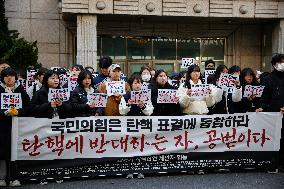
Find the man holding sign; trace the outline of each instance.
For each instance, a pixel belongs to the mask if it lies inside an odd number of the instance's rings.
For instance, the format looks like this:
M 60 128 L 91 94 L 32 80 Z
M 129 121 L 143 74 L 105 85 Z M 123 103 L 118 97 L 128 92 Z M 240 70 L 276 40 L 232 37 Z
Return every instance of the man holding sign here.
M 112 64 L 110 67 L 110 77 L 109 81 L 102 83 L 98 88 L 99 93 L 103 93 L 108 94 L 107 103 L 105 108 L 104 109 L 104 115 L 109 116 L 118 116 L 120 115 L 119 110 L 119 104 L 121 100 L 123 94 L 124 94 L 130 91 L 130 87 L 128 83 L 120 80 L 121 78 L 121 69 L 119 65 L 117 64 Z

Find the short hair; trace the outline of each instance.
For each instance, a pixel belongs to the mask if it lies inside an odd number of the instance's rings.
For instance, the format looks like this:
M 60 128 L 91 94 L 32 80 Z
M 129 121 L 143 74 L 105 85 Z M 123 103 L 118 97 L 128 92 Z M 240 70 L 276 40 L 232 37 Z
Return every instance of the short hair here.
M 57 72 L 53 70 L 49 70 L 45 72 L 47 73 L 44 74 L 43 82 L 42 80 L 42 85 L 48 88 L 49 88 L 48 85 L 48 78 L 52 76 L 53 75 L 57 75 L 59 79 L 59 75 L 58 72 Z M 60 87 L 60 84 L 59 85 Z
M 240 72 L 241 70 L 241 68 L 239 66 L 235 65 L 231 67 L 230 68 L 228 71 L 229 74 L 234 74 L 236 72 Z
M 85 79 L 87 75 L 90 77 L 91 81 L 91 86 L 93 86 L 94 85 L 92 77 L 93 77 L 91 72 L 90 71 L 85 69 L 86 70 L 82 70 L 78 76 L 77 81 L 78 85 L 83 88 L 83 87 L 82 83 L 84 79 Z
M 39 76 L 43 75 L 49 70 L 47 68 L 41 67 L 34 76 L 34 80 L 35 79 Z
M 9 62 L 6 60 L 0 60 L 0 65 L 3 64 L 8 64 L 9 66 Z
M 205 61 L 205 66 L 206 68 L 208 64 L 212 63 L 214 66 L 215 68 L 215 63 L 212 59 L 208 59 L 210 60 Z
M 148 70 L 151 75 L 151 71 L 152 69 L 147 65 L 143 65 L 141 68 L 139 73 L 140 73 L 141 75 L 144 70 Z
M 102 68 L 107 68 L 111 66 L 112 64 L 112 59 L 108 56 L 102 56 L 104 57 L 100 58 L 99 63 L 99 67 Z
M 245 85 L 246 83 L 245 78 L 244 80 L 245 76 L 251 76 L 253 77 L 252 84 L 252 85 L 256 85 L 257 83 L 256 75 L 255 75 L 254 71 L 250 68 L 244 68 L 241 72 L 240 77 L 240 81 L 242 85 Z
M 132 85 L 135 80 L 140 81 L 141 84 L 142 82 L 142 78 L 140 74 L 139 73 L 136 73 L 132 74 L 128 80 L 128 83 L 132 89 Z
M 81 70 L 80 71 L 84 70 L 84 67 L 82 65 L 76 64 L 72 66 L 72 70 L 74 68 Z
M 284 54 L 275 53 L 272 57 L 271 62 L 272 65 L 274 65 L 278 62 L 282 62 L 280 61 L 284 60 Z
M 7 68 L 3 70 L 2 69 L 1 76 L 1 82 L 5 84 L 4 81 L 4 77 L 9 76 L 15 76 L 15 80 L 17 80 L 18 79 L 17 74 L 17 72 L 13 69 L 10 67 Z

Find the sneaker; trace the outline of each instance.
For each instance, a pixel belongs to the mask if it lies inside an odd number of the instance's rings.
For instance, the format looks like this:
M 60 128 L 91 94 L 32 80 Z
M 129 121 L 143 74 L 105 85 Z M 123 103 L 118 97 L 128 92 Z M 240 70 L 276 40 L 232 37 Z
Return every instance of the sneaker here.
M 54 180 L 57 182 L 55 183 L 61 184 L 59 183 L 63 183 L 63 179 L 59 180 Z
M 9 186 L 14 187 L 22 186 L 21 185 L 21 184 L 19 180 L 13 180 L 15 181 L 10 181 L 10 182 Z
M 125 177 L 128 179 L 133 179 L 133 174 L 129 174 Z
M 269 174 L 277 174 L 278 173 L 278 169 L 273 169 L 275 170 L 267 171 Z
M 47 185 L 48 184 L 47 180 L 44 179 L 40 181 L 40 185 Z
M 204 173 L 205 175 L 204 170 L 198 170 L 197 173 L 199 175 L 204 175 Z
M 140 173 L 137 175 L 138 180 L 139 179 L 144 179 L 144 174 Z
M 219 173 L 223 173 L 230 172 L 230 169 L 220 168 L 222 169 L 219 169 L 215 172 Z
M 5 187 L 3 186 L 7 186 L 7 184 L 5 180 L 0 180 L 0 186 Z

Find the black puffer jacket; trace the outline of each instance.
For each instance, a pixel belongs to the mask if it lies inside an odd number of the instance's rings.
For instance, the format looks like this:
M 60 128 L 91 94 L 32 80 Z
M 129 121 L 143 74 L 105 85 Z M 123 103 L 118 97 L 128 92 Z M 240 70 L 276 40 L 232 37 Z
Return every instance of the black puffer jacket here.
M 12 117 L 10 116 L 5 116 L 5 113 L 3 113 L 7 110 L 0 110 L 0 160 L 8 160 L 10 159 L 11 151 L 11 141 Z M 22 101 L 22 109 L 18 109 L 18 116 L 27 116 L 29 111 L 30 100 L 28 95 L 25 90 L 21 87 L 19 85 L 14 91 L 14 93 L 21 93 Z M 1 86 L 0 87 L 0 97 L 2 93 L 5 93 L 5 89 Z M 0 107 L 1 105 L 2 101 L 1 103 L 0 101 Z
M 54 113 L 54 108 L 51 107 L 51 103 L 49 102 L 48 101 L 48 96 L 49 88 L 45 87 L 47 86 L 42 86 L 42 88 L 36 92 L 32 99 L 31 104 L 31 113 L 34 117 L 39 118 L 52 118 Z M 61 117 L 62 119 L 70 117 L 71 111 L 72 110 L 71 105 L 69 102 L 63 102 L 62 105 L 63 106 L 57 107 L 57 111 L 60 119 Z
M 279 112 L 281 107 L 282 109 L 284 106 L 284 72 L 280 72 L 275 70 L 271 72 L 271 74 L 264 78 L 263 84 L 265 87 L 262 96 L 260 100 L 260 107 L 264 109 L 264 111 L 271 112 Z
M 91 109 L 86 103 L 88 102 L 87 95 L 87 93 L 82 87 L 78 86 L 71 92 L 70 101 L 70 102 L 72 106 L 72 117 L 84 117 L 95 116 L 96 112 L 99 109 L 97 108 Z

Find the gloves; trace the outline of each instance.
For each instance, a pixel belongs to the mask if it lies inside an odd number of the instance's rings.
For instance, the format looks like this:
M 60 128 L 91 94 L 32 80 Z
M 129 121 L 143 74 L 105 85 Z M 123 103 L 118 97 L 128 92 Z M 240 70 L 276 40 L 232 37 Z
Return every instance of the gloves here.
M 17 116 L 19 114 L 17 109 L 13 107 L 9 109 L 4 112 L 5 115 L 8 116 Z

